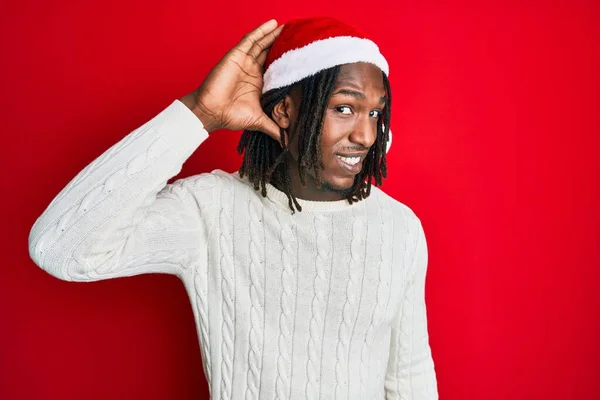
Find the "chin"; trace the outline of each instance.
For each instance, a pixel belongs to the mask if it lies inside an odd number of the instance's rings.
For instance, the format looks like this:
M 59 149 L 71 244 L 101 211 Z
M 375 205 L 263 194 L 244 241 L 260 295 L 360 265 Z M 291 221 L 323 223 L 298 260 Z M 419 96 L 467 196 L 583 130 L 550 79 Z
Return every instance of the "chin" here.
M 323 187 L 324 189 L 346 195 L 350 194 L 352 190 L 354 183 L 354 178 L 343 178 L 333 179 L 324 177 L 322 181 Z

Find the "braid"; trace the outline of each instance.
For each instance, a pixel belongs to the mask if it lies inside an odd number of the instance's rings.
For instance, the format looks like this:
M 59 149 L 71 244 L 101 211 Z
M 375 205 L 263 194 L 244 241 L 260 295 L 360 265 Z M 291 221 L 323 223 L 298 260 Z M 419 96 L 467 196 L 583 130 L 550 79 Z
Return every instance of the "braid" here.
M 325 113 L 341 67 L 335 66 L 308 77 L 297 83 L 266 92 L 261 99 L 261 105 L 266 115 L 270 116 L 276 105 L 280 103 L 295 85 L 301 85 L 301 102 L 294 131 L 301 135 L 298 139 L 298 168 L 301 184 L 306 186 L 306 171 L 313 167 L 318 187 L 322 184 L 320 173 L 323 168 L 320 141 Z M 241 177 L 246 176 L 253 185 L 255 190 L 260 190 L 263 197 L 267 197 L 266 184 L 270 183 L 279 188 L 287 195 L 289 208 L 293 211 L 302 209 L 293 193 L 289 170 L 289 153 L 288 142 L 283 149 L 278 141 L 259 131 L 245 130 L 242 135 L 237 148 L 239 154 L 243 154 L 242 164 L 239 171 Z M 386 148 L 389 138 L 389 130 L 391 115 L 391 90 L 387 76 L 382 73 L 387 102 L 377 125 L 377 139 L 371 147 L 364 161 L 362 170 L 355 178 L 352 190 L 346 199 L 351 203 L 359 201 L 369 196 L 373 181 L 378 187 L 387 175 Z M 281 143 L 283 142 L 285 131 L 280 129 Z

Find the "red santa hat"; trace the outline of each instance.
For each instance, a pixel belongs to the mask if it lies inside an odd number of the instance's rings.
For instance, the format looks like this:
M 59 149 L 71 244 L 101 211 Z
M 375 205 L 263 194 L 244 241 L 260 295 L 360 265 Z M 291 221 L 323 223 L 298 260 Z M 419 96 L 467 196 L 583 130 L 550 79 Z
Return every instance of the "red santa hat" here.
M 272 45 L 264 65 L 263 87 L 262 92 L 290 85 L 326 69 L 339 65 L 358 62 L 366 62 L 374 64 L 389 77 L 389 67 L 385 58 L 381 53 L 377 45 L 358 29 L 334 18 L 328 17 L 310 18 L 294 19 L 286 23 L 278 37 Z M 389 133 L 388 150 L 391 145 L 391 130 Z

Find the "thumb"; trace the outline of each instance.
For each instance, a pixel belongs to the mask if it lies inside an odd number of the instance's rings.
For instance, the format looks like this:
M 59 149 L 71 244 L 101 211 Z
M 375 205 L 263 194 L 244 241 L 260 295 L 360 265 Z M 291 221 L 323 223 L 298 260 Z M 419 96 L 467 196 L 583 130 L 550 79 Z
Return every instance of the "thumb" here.
M 271 119 L 263 112 L 257 121 L 256 126 L 251 129 L 263 132 L 271 137 L 281 144 L 280 127 Z

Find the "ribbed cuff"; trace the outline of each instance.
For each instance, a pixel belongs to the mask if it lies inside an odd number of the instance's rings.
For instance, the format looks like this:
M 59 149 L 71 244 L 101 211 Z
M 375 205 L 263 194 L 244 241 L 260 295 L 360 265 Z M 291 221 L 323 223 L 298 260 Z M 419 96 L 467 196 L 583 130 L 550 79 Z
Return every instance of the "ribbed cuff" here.
M 190 157 L 203 141 L 207 139 L 209 135 L 200 119 L 185 105 L 180 100 L 176 100 L 150 121 L 162 136 L 168 140 L 180 156 L 185 160 Z

